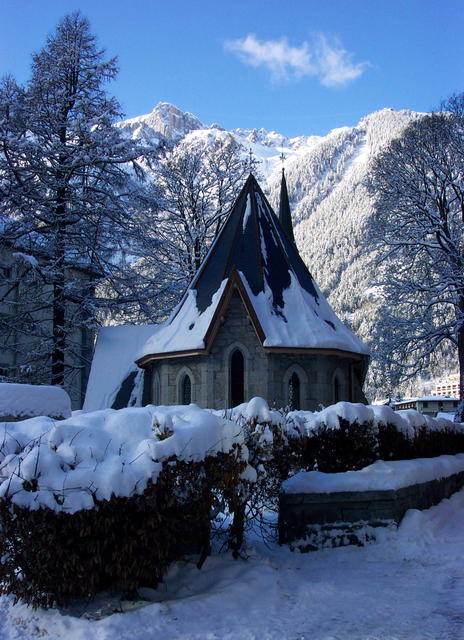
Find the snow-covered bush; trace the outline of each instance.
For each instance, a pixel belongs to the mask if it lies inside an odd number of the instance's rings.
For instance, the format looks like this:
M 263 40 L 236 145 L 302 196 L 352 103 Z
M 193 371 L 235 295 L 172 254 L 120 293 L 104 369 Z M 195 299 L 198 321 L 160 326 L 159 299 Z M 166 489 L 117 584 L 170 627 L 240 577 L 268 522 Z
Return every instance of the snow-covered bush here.
M 442 419 L 435 419 L 413 410 L 397 412 L 387 406 L 368 406 L 354 403 L 340 402 L 317 412 L 291 412 L 286 417 L 286 422 L 298 427 L 305 442 L 303 467 L 307 470 L 315 469 L 326 472 L 337 472 L 359 469 L 377 460 L 400 460 L 423 457 L 433 457 L 445 454 L 454 454 L 464 452 L 464 429 L 463 425 Z
M 464 452 L 464 426 L 442 419 L 434 419 L 414 411 L 398 412 L 387 406 L 368 406 L 356 403 L 339 402 L 318 412 L 300 411 L 283 412 L 271 410 L 262 398 L 253 399 L 226 412 L 227 416 L 238 425 L 249 453 L 249 461 L 256 475 L 255 482 L 249 485 L 246 498 L 249 515 L 260 518 L 263 505 L 269 508 L 276 508 L 281 482 L 302 470 L 332 473 L 361 469 L 379 460 L 403 460 Z
M 65 421 L 37 418 L 16 423 L 2 423 L 0 437 L 0 542 L 2 546 L 2 561 L 0 567 L 1 590 L 36 606 L 64 605 L 73 597 L 89 598 L 99 590 L 111 588 L 127 594 L 142 586 L 156 586 L 173 560 L 185 553 L 209 553 L 210 516 L 216 495 L 221 492 L 229 498 L 233 512 L 235 489 L 246 466 L 246 450 L 235 424 L 191 405 L 187 407 L 148 407 L 78 414 Z
M 289 419 L 283 411 L 271 410 L 263 398 L 255 397 L 248 402 L 226 411 L 213 411 L 217 415 L 225 415 L 236 424 L 244 440 L 248 454 L 248 472 L 241 482 L 240 490 L 241 502 L 236 507 L 233 530 L 233 547 L 236 555 L 240 550 L 246 526 L 252 526 L 256 523 L 263 526 L 262 533 L 268 530 L 267 510 L 278 510 L 278 498 L 282 482 L 303 467 L 304 430 L 296 417 Z

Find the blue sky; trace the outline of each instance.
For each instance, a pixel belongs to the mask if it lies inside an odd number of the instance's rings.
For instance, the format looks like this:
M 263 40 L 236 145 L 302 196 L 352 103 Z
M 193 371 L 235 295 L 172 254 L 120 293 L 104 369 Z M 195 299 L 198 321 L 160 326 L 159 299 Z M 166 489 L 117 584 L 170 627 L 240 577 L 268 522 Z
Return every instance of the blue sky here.
M 117 54 L 120 68 L 118 79 L 109 86 L 110 92 L 118 98 L 128 118 L 148 112 L 160 101 L 171 102 L 183 110 L 192 112 L 206 124 L 216 122 L 226 128 L 245 127 L 262 127 L 292 136 L 304 134 L 324 134 L 334 127 L 356 124 L 362 116 L 384 107 L 428 111 L 438 106 L 441 100 L 452 93 L 464 90 L 464 0 L 253 0 L 76 0 L 1 0 L 0 47 L 0 75 L 11 73 L 22 83 L 29 77 L 30 54 L 40 49 L 64 14 L 80 9 L 90 21 L 92 30 L 110 57 Z

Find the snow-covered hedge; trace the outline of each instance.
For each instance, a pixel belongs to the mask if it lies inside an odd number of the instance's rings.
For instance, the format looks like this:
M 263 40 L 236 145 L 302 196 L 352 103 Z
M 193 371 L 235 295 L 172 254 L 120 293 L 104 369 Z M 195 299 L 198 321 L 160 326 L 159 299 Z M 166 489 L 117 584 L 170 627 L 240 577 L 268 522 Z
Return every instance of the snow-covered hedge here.
M 50 416 L 56 419 L 63 418 L 67 418 L 71 416 L 71 404 L 69 396 L 65 390 L 57 386 L 37 385 L 20 384 L 12 383 L 0 383 L 0 419 L 4 419 L 8 417 L 12 419 L 23 419 L 27 417 L 38 416 Z
M 408 437 L 413 438 L 417 430 L 423 427 L 432 431 L 442 431 L 446 429 L 457 430 L 463 428 L 451 421 L 441 418 L 436 419 L 425 415 L 415 410 L 395 411 L 390 407 L 385 405 L 366 405 L 358 403 L 339 402 L 318 412 L 300 411 L 291 412 L 287 414 L 287 421 L 297 427 L 308 435 L 315 432 L 322 427 L 333 429 L 338 429 L 340 424 L 340 418 L 352 424 L 371 424 L 377 431 L 380 426 L 391 425 Z
M 294 411 L 284 414 L 270 409 L 255 399 L 230 411 L 230 417 L 235 421 L 261 424 L 253 430 L 261 434 L 261 448 L 274 449 L 274 457 L 286 461 L 288 473 L 299 469 L 316 470 L 332 473 L 362 468 L 378 460 L 395 460 L 430 457 L 446 454 L 451 455 L 464 452 L 464 426 L 445 419 L 435 419 L 413 410 L 398 412 L 387 406 L 368 406 L 356 403 L 340 402 L 318 412 Z
M 155 407 L 151 405 L 143 408 L 111 409 L 88 413 L 77 412 L 72 418 L 60 421 L 39 417 L 15 423 L 0 423 L 0 499 L 6 500 L 17 506 L 33 510 L 44 507 L 60 512 L 73 513 L 82 509 L 91 509 L 97 504 L 114 496 L 125 497 L 143 493 L 149 481 L 155 484 L 164 462 L 174 456 L 182 461 L 200 461 L 219 452 L 231 452 L 234 446 L 243 444 L 243 437 L 232 422 L 214 415 L 193 405 L 187 406 Z
M 246 451 L 241 434 L 232 422 L 191 405 L 187 407 L 150 407 L 80 413 L 65 421 L 37 418 L 15 423 L 4 423 L 0 428 L 0 542 L 2 549 L 0 572 L 0 589 L 36 606 L 64 605 L 74 597 L 89 598 L 100 590 L 112 588 L 128 596 L 141 586 L 156 586 L 173 560 L 186 553 L 208 554 L 210 539 L 210 518 L 216 498 L 222 494 L 233 513 L 238 502 L 237 494 L 246 465 Z
M 17 506 L 34 510 L 44 507 L 57 511 L 69 513 L 92 508 L 97 504 L 114 496 L 127 497 L 143 493 L 149 482 L 155 483 L 165 461 L 173 456 L 182 461 L 198 461 L 217 454 L 230 452 L 236 446 L 248 445 L 254 469 L 248 469 L 247 478 L 253 481 L 257 465 L 275 456 L 275 449 L 298 449 L 301 456 L 295 464 L 309 469 L 330 466 L 361 468 L 363 459 L 423 457 L 424 449 L 436 447 L 429 455 L 458 452 L 441 450 L 447 445 L 459 448 L 464 441 L 463 426 L 442 419 L 434 420 L 415 411 L 396 412 L 385 406 L 370 406 L 340 402 L 319 412 L 294 411 L 287 414 L 270 409 L 263 399 L 255 398 L 229 411 L 205 411 L 195 405 L 183 406 L 130 408 L 119 410 L 103 410 L 89 413 L 77 412 L 69 419 L 57 421 L 42 416 L 14 423 L 0 423 L 0 498 Z M 398 451 L 388 450 L 388 446 L 399 442 Z M 401 449 L 410 450 L 410 455 L 404 456 Z

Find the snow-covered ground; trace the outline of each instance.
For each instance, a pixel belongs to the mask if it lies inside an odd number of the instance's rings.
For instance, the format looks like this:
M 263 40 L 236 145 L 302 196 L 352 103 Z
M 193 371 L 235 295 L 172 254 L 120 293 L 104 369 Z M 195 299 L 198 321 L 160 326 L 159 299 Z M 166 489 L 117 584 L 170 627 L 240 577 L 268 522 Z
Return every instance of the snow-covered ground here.
M 172 568 L 165 582 L 156 592 L 146 593 L 153 601 L 146 606 L 94 620 L 62 614 L 56 611 L 34 611 L 23 605 L 12 605 L 10 598 L 0 598 L 0 639 L 5 640 L 22 640 L 38 638 L 77 640 L 143 640 L 338 640 L 453 640 L 464 637 L 464 490 L 439 505 L 423 512 L 409 511 L 398 531 L 386 531 L 381 541 L 363 548 L 347 547 L 320 551 L 302 555 L 274 545 L 266 546 L 258 537 L 250 538 L 249 559 L 235 561 L 228 555 L 215 555 L 207 559 L 201 572 L 192 564 L 180 563 Z

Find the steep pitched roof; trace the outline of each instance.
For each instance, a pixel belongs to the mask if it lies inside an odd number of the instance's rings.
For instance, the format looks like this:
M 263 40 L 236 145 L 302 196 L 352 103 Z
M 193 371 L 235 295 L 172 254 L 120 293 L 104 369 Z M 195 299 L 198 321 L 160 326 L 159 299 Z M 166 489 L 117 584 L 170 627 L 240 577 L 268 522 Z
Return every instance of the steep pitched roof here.
M 170 320 L 149 339 L 140 353 L 138 363 L 143 365 L 154 357 L 203 352 L 209 348 L 216 333 L 215 323 L 219 312 L 229 300 L 233 286 L 238 289 L 263 347 L 269 349 L 317 349 L 342 351 L 359 354 L 368 354 L 367 348 L 337 317 L 327 302 L 302 260 L 294 244 L 286 234 L 253 175 L 250 174 L 221 231 Z

